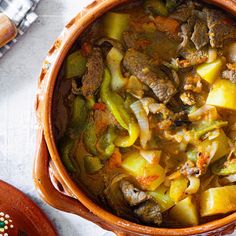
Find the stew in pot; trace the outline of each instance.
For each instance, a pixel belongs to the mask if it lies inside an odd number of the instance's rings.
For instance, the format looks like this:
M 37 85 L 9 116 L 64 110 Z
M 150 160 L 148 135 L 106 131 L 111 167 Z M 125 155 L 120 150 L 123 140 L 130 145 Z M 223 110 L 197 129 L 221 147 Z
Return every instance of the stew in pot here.
M 112 212 L 131 221 L 159 227 L 181 227 L 198 225 L 236 210 L 236 36 L 236 23 L 233 17 L 212 6 L 194 1 L 168 0 L 147 0 L 131 2 L 107 13 L 90 26 L 77 41 L 64 62 L 54 94 L 54 106 L 53 110 L 54 132 L 62 162 L 74 180 L 99 203 Z

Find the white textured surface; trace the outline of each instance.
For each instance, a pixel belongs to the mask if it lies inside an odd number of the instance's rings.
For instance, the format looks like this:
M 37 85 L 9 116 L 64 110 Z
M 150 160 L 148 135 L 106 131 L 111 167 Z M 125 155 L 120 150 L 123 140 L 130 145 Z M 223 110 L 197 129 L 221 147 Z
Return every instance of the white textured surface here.
M 99 227 L 77 216 L 61 212 L 56 210 L 42 202 L 35 190 L 32 179 L 32 170 L 35 147 L 35 139 L 36 127 L 34 109 L 33 107 L 38 76 L 40 72 L 42 62 L 48 50 L 68 20 L 74 16 L 80 9 L 92 0 L 41 0 L 36 10 L 39 16 L 37 21 L 11 51 L 6 54 L 0 61 L 0 179 L 1 179 L 19 188 L 39 204 L 56 226 L 60 236 L 88 236 L 92 235 L 101 236 L 109 236 L 114 235 L 103 230 Z

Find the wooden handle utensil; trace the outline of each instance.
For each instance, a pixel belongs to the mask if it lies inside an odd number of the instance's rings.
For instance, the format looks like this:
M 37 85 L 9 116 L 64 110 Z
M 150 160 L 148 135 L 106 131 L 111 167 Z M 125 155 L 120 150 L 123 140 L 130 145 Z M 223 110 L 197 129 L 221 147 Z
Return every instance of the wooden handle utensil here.
M 17 29 L 15 25 L 5 14 L 1 13 L 0 14 L 0 48 L 16 37 L 17 33 Z

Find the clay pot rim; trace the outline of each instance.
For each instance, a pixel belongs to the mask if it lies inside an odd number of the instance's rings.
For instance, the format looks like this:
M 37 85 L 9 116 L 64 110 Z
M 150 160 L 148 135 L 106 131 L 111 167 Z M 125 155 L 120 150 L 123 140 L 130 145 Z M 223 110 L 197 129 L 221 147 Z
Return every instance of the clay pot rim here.
M 48 70 L 46 74 L 48 80 L 46 85 L 46 93 L 43 101 L 42 124 L 43 122 L 44 134 L 50 155 L 59 173 L 66 184 L 79 201 L 93 213 L 108 223 L 116 226 L 130 232 L 157 235 L 190 235 L 206 233 L 210 231 L 215 230 L 228 225 L 236 220 L 236 212 L 226 217 L 197 226 L 185 228 L 159 228 L 140 225 L 123 219 L 105 210 L 96 204 L 86 196 L 86 195 L 75 183 L 70 177 L 63 164 L 58 153 L 53 134 L 52 127 L 53 122 L 51 114 L 52 112 L 52 101 L 55 84 L 60 69 L 66 55 L 73 44 L 83 31 L 97 18 L 112 8 L 128 1 L 129 0 L 96 0 L 86 8 L 86 12 L 78 14 L 65 28 L 50 51 L 45 63 L 49 63 L 50 68 Z M 228 3 L 228 8 L 232 13 L 236 14 L 236 10 L 232 5 L 233 0 L 226 0 L 225 5 L 219 0 L 207 0 L 207 2 L 217 5 L 225 9 Z

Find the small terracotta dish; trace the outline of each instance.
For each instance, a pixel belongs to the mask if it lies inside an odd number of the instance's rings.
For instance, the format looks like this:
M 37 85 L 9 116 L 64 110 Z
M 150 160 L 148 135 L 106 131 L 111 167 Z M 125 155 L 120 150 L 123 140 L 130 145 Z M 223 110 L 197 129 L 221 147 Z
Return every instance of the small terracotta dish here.
M 48 55 L 44 62 L 38 85 L 38 91 L 36 99 L 36 110 L 38 118 L 38 132 L 37 149 L 34 168 L 34 179 L 36 187 L 44 200 L 49 204 L 58 209 L 76 214 L 97 224 L 106 229 L 114 232 L 120 236 L 131 236 L 160 235 L 164 236 L 191 235 L 225 235 L 233 232 L 236 225 L 236 213 L 233 213 L 223 218 L 193 227 L 173 229 L 174 228 L 160 228 L 141 225 L 123 219 L 105 210 L 89 198 L 77 184 L 73 182 L 65 168 L 60 158 L 56 145 L 53 133 L 52 106 L 53 93 L 61 66 L 68 52 L 78 38 L 90 24 L 94 22 L 97 18 L 116 6 L 129 2 L 128 0 L 95 0 L 67 24 L 62 33 L 57 39 L 52 47 L 49 51 Z M 216 5 L 221 8 L 236 15 L 236 0 L 207 0 L 208 4 Z
M 16 236 L 23 235 L 28 236 L 32 235 L 37 236 L 46 236 L 44 235 L 56 236 L 57 234 L 53 226 L 47 217 L 37 205 L 24 194 L 20 191 L 12 186 L 0 180 L 0 197 L 1 195 L 0 202 L 0 236 Z

